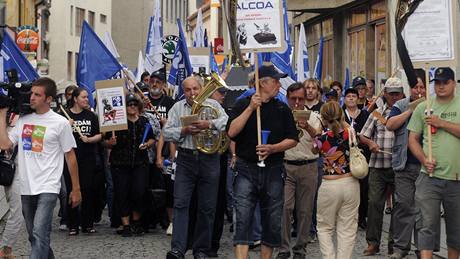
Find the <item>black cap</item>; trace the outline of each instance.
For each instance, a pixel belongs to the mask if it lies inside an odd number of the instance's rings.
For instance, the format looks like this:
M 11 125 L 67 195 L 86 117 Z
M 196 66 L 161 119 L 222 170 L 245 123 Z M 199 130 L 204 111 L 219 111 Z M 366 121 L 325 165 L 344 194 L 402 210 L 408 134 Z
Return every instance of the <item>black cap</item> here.
M 161 70 L 154 71 L 150 76 L 150 77 L 154 77 L 159 79 L 164 82 L 166 82 L 166 74 L 164 70 L 165 69 L 159 69 Z
M 338 97 L 338 94 L 336 90 L 335 89 L 331 89 L 325 94 L 327 98 L 334 97 Z
M 366 83 L 366 79 L 360 76 L 359 76 L 357 77 L 356 77 L 353 79 L 352 86 L 354 88 L 360 85 L 364 85 L 365 87 Z
M 139 103 L 140 101 L 140 100 L 135 94 L 131 93 L 129 93 L 126 97 L 126 103 L 128 104 L 132 102 L 134 102 Z
M 278 71 L 272 63 L 268 62 L 264 62 L 264 63 L 259 69 L 259 78 L 270 77 L 276 79 L 284 78 L 288 76 L 287 74 L 282 73 L 278 72 Z
M 227 87 L 221 87 L 217 89 L 218 92 L 222 94 L 223 94 L 227 93 L 228 89 Z
M 149 91 L 149 87 L 146 83 L 142 82 L 138 82 L 137 84 L 136 82 L 136 85 L 140 90 L 144 92 Z
M 359 94 L 356 88 L 347 88 L 349 89 L 345 90 L 345 92 L 344 96 L 346 96 L 350 93 L 356 94 L 357 95 Z
M 445 82 L 449 80 L 454 80 L 455 82 L 455 77 L 454 72 L 451 68 L 447 67 L 440 67 L 435 70 L 435 73 L 434 78 L 429 82 L 438 81 Z

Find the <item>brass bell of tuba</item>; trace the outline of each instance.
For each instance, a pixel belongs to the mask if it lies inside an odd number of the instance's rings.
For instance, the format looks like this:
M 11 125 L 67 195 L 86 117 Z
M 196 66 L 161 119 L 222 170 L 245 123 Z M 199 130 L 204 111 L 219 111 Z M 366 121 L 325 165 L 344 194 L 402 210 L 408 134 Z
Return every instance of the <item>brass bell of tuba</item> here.
M 217 119 L 220 115 L 218 110 L 211 106 L 203 103 L 217 90 L 222 87 L 227 87 L 225 81 L 216 73 L 212 73 L 209 75 L 200 75 L 204 81 L 204 85 L 201 91 L 193 100 L 192 111 L 192 115 L 198 115 L 198 120 L 212 120 Z M 216 129 L 206 129 L 197 134 L 193 135 L 193 142 L 198 150 L 206 154 L 212 154 L 221 150 L 225 142 L 225 138 L 227 138 L 227 134 Z

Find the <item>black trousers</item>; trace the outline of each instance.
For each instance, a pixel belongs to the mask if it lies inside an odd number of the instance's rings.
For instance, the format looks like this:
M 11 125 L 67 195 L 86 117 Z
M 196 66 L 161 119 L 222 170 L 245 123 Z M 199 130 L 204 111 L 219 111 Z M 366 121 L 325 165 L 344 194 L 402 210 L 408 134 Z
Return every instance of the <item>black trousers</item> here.
M 96 163 L 90 159 L 83 161 L 79 161 L 77 156 L 77 160 L 79 169 L 79 176 L 82 199 L 80 206 L 74 208 L 67 202 L 68 220 L 67 224 L 69 229 L 78 229 L 79 225 L 83 229 L 92 228 L 94 221 L 94 213 L 97 199 L 96 194 L 95 184 L 96 168 Z M 67 196 L 66 201 L 70 201 L 69 200 L 70 195 L 72 188 L 71 177 L 65 162 L 64 172 L 65 184 L 66 182 Z
M 121 217 L 126 217 L 131 215 L 132 211 L 141 212 L 143 208 L 146 189 L 148 185 L 148 169 L 146 165 L 139 165 L 141 166 L 129 167 L 125 167 L 111 166 L 111 170 L 112 174 L 116 204 L 119 213 Z
M 220 239 L 221 239 L 224 227 L 225 215 L 227 206 L 226 201 L 226 181 L 228 157 L 226 152 L 220 156 L 220 171 L 218 192 L 216 209 L 215 214 L 215 218 L 213 228 L 211 248 L 211 252 L 217 252 L 220 247 Z

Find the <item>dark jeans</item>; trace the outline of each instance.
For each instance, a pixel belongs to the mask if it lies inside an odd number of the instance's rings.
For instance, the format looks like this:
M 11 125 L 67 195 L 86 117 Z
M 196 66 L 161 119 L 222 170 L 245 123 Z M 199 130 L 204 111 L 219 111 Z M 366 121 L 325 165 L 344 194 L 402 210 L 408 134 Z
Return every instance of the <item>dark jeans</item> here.
M 360 179 L 359 181 L 360 187 L 360 201 L 358 217 L 358 224 L 366 222 L 368 207 L 368 196 L 369 186 L 368 181 L 369 177 L 367 175 L 364 179 Z
M 386 197 L 386 190 L 389 188 L 394 189 L 394 174 L 393 169 L 389 168 L 385 169 L 369 168 L 369 178 L 368 213 L 368 225 L 366 235 L 366 239 L 369 245 L 374 245 L 379 246 L 381 242 L 382 227 L 383 221 L 383 213 L 385 205 Z M 389 240 L 389 246 L 393 244 L 392 226 L 393 218 L 392 214 L 390 223 Z
M 30 259 L 51 259 L 55 258 L 52 250 L 50 246 L 51 241 L 50 236 L 52 225 L 52 221 L 53 211 L 55 207 L 58 196 L 58 194 L 52 193 L 44 193 L 36 195 L 21 195 L 22 210 L 31 246 L 31 250 Z
M 317 206 L 318 192 L 322 182 L 322 180 L 324 164 L 323 158 L 320 156 L 317 163 L 318 165 L 318 175 L 317 186 L 314 200 L 314 204 L 312 213 L 312 217 L 310 229 L 310 236 L 315 237 L 317 234 L 317 216 L 316 218 L 317 212 Z
M 412 233 L 414 232 L 414 239 L 417 248 L 417 233 L 414 228 L 415 224 L 416 211 L 415 206 L 415 182 L 420 173 L 420 164 L 407 164 L 403 171 L 395 171 L 395 199 L 393 212 L 394 222 L 393 220 L 394 244 L 395 251 L 405 255 L 410 252 L 411 246 Z
M 197 214 L 192 247 L 194 253 L 204 252 L 208 251 L 211 246 L 212 232 L 216 205 L 219 180 L 219 154 L 208 155 L 197 152 L 188 152 L 179 150 L 174 185 L 173 235 L 171 243 L 171 248 L 185 254 L 187 247 L 190 203 L 193 191 L 196 189 L 197 201 Z
M 234 245 L 247 245 L 251 243 L 252 222 L 256 206 L 259 201 L 260 207 L 262 231 L 261 242 L 265 245 L 271 247 L 279 247 L 281 244 L 281 224 L 283 205 L 284 181 L 285 169 L 282 163 L 274 165 L 268 165 L 264 168 L 260 168 L 255 163 L 251 163 L 238 159 L 236 165 L 234 185 L 235 230 L 234 239 Z

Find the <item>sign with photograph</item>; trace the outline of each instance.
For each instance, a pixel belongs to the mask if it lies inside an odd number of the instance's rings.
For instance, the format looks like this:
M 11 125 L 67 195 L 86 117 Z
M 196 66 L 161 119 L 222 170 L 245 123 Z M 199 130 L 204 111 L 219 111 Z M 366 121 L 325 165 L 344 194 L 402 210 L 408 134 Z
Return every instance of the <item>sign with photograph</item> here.
M 127 123 L 126 105 L 124 88 L 125 90 L 125 83 L 124 79 L 117 79 L 115 80 L 104 80 L 95 82 L 96 89 L 97 105 L 97 110 L 99 122 L 100 130 L 102 132 L 115 131 L 120 130 L 124 130 L 128 128 Z
M 283 49 L 284 41 L 284 34 L 283 27 L 284 20 L 282 14 L 282 0 L 238 0 L 237 4 L 236 31 L 236 37 L 242 52 L 250 52 L 279 51 Z
M 423 0 L 415 11 L 409 18 L 403 33 L 405 41 L 411 60 L 415 62 L 424 61 L 435 61 L 450 60 L 454 59 L 453 15 L 452 12 L 452 0 Z

